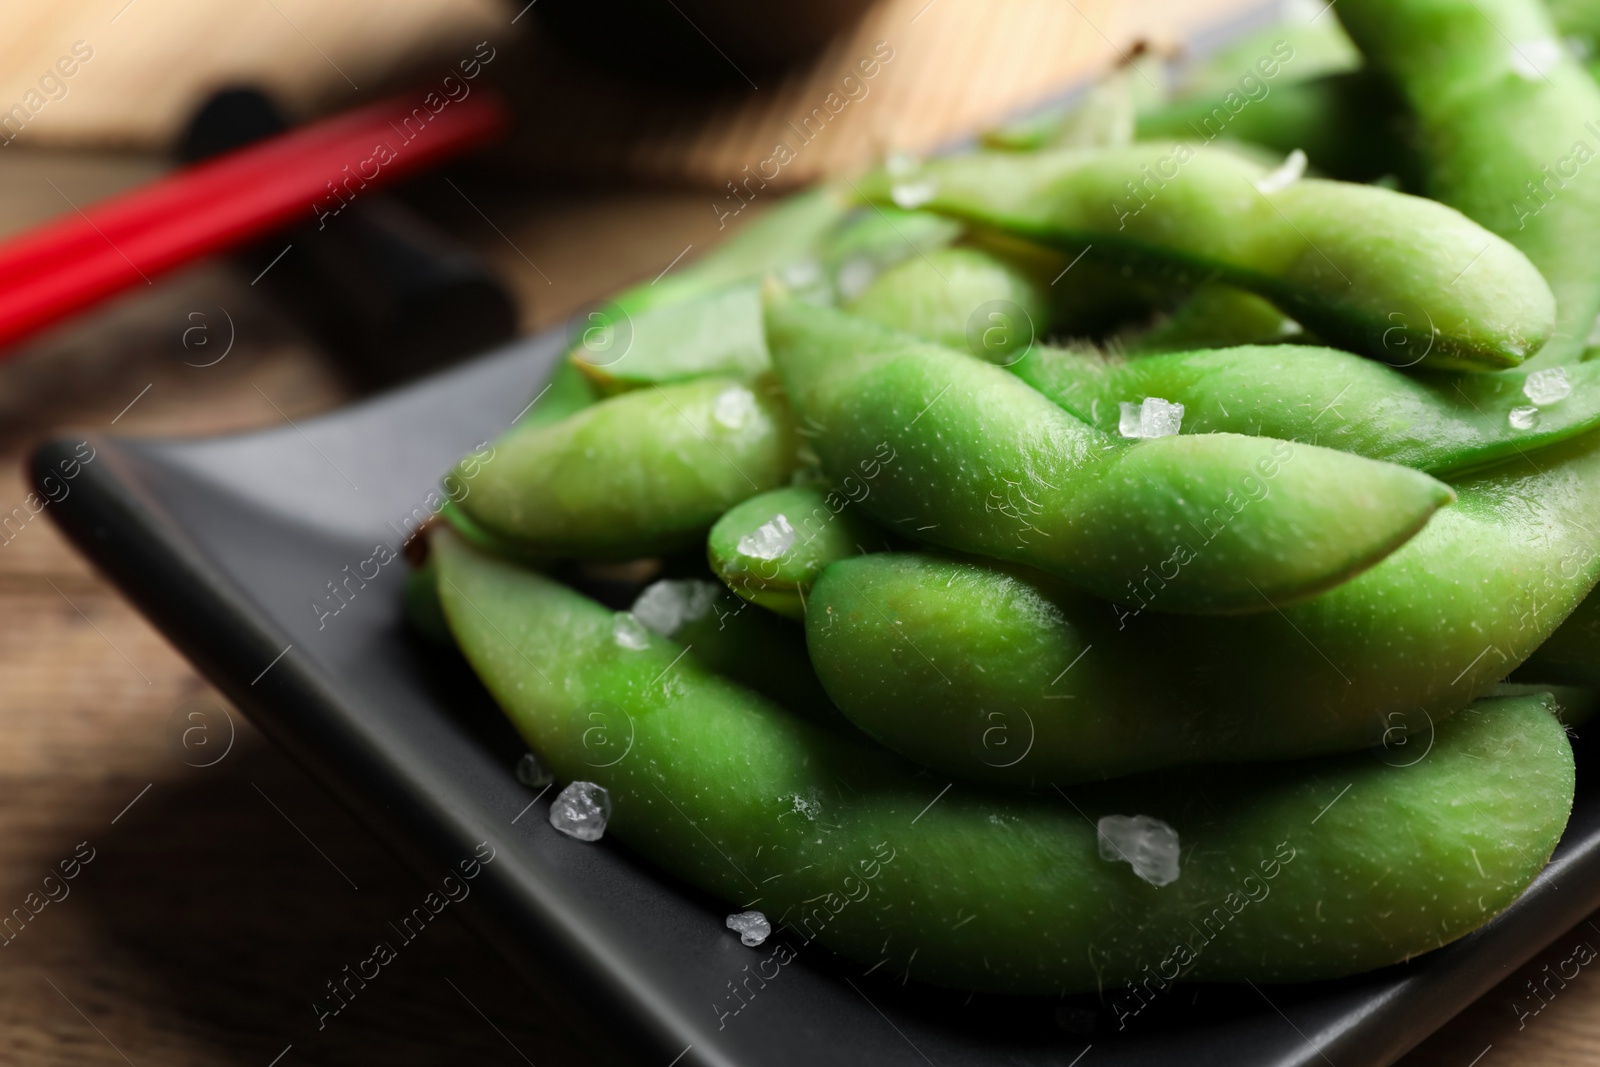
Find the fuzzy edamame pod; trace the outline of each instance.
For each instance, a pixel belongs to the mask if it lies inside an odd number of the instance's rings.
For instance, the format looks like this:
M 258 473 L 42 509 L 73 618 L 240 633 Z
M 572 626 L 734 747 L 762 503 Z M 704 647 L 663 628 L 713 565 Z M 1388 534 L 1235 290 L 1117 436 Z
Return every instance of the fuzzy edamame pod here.
M 708 541 L 708 557 L 713 570 L 735 594 L 751 602 L 792 619 L 804 618 L 806 593 L 822 568 L 835 560 L 886 547 L 884 534 L 850 507 L 859 494 L 871 493 L 871 480 L 850 474 L 838 491 L 825 485 L 805 485 L 780 488 L 753 497 L 731 508 L 712 528 Z
M 814 264 L 803 264 L 798 279 L 784 279 L 791 287 L 804 291 L 808 285 L 821 288 L 812 299 L 817 303 L 832 303 L 853 298 L 882 272 L 904 261 L 934 254 L 958 239 L 966 228 L 959 222 L 933 213 L 885 206 L 857 209 L 858 213 L 824 236 L 816 250 L 814 266 L 822 271 L 822 279 L 807 281 L 805 267 Z
M 1600 363 L 1485 374 L 1405 372 L 1338 350 L 1306 345 L 1269 345 L 1211 349 L 1108 360 L 1093 353 L 1038 346 L 1009 366 L 1013 373 L 1080 418 L 1107 432 L 1116 432 L 1121 404 L 1156 397 L 1184 405 L 1182 433 L 1244 433 L 1316 444 L 1437 474 L 1459 471 L 1526 454 L 1600 426 Z
M 767 697 L 794 714 L 831 729 L 854 730 L 850 723 L 837 711 L 811 668 L 802 628 L 735 597 L 722 583 L 699 577 L 660 579 L 641 590 L 628 612 L 642 628 L 683 646 L 699 662 L 712 671 Z M 623 624 L 623 633 L 637 642 L 648 638 Z
M 1440 727 L 1430 752 L 1412 767 L 1390 767 L 1366 754 L 1258 770 L 1189 773 L 1075 788 L 1072 804 L 957 786 L 945 791 L 875 746 L 809 725 L 700 667 L 670 640 L 618 641 L 615 614 L 542 576 L 480 555 L 446 532 L 435 536 L 445 614 L 466 656 L 524 738 L 561 779 L 594 781 L 608 791 L 612 809 L 606 832 L 669 871 L 739 907 L 760 907 L 778 925 L 869 965 L 960 988 L 1038 994 L 1110 988 L 1161 967 L 1163 980 L 1282 981 L 1334 977 L 1410 958 L 1477 928 L 1514 900 L 1548 859 L 1570 810 L 1574 769 L 1564 733 L 1539 697 L 1484 702 Z M 1178 878 L 1158 888 L 1098 853 L 1095 820 L 1115 814 L 1152 816 L 1173 827 L 1182 845 Z
M 1370 64 L 1397 83 L 1416 118 L 1426 173 L 1422 192 L 1453 207 L 1520 248 L 1546 278 L 1555 295 L 1557 316 L 1551 341 L 1539 355 L 1539 366 L 1578 360 L 1600 312 L 1600 266 L 1592 251 L 1600 245 L 1600 168 L 1593 161 L 1600 148 L 1600 87 L 1569 53 L 1541 0 L 1356 0 L 1333 9 Z M 1416 296 L 1418 309 L 1437 318 L 1437 302 Z
M 1200 761 L 1279 759 L 1350 750 L 1432 727 L 1481 694 L 1535 651 L 1600 578 L 1600 439 L 1592 434 L 1541 452 L 1537 465 L 1512 461 L 1457 483 L 1460 499 L 1387 560 L 1342 586 L 1280 612 L 1202 620 L 1158 613 L 1177 569 L 1171 562 L 1151 569 L 1108 604 L 1072 597 L 1044 578 L 987 563 L 892 553 L 841 561 L 824 570 L 808 601 L 808 644 L 819 675 L 842 712 L 878 740 L 949 773 L 1024 786 Z M 1012 762 L 1030 735 L 1037 737 L 1027 758 Z M 1533 682 L 1581 681 L 1534 675 Z
M 1257 344 L 1306 343 L 1306 336 L 1300 324 L 1286 316 L 1268 301 L 1252 293 L 1230 286 L 1210 283 L 1199 286 L 1176 307 L 1149 326 L 1125 331 L 1113 341 L 1130 354 L 1141 355 Z
M 910 182 L 926 194 L 925 209 L 996 227 L 1054 248 L 1120 262 L 1190 283 L 1215 280 L 1258 292 L 1325 341 L 1386 358 L 1401 338 L 1409 342 L 1404 354 L 1423 352 L 1423 365 L 1436 368 L 1486 370 L 1515 366 L 1541 347 L 1551 332 L 1555 309 L 1549 286 L 1521 252 L 1449 206 L 1376 187 L 1313 179 L 1283 181 L 1262 167 L 1220 149 L 1179 143 L 1090 152 L 968 155 L 930 161 L 914 174 L 863 178 L 864 194 L 882 200 Z
M 753 379 L 771 368 L 763 334 L 760 284 L 753 280 L 681 301 L 657 305 L 614 320 L 608 327 L 586 330 L 569 354 L 569 363 L 606 394 L 711 376 Z
M 1229 434 L 1165 436 L 1130 443 L 1098 432 L 997 366 L 828 309 L 809 307 L 775 296 L 767 306 L 769 347 L 798 417 L 825 470 L 840 478 L 876 457 L 883 469 L 861 507 L 891 531 L 926 542 L 1039 567 L 1103 596 L 1117 597 L 1150 566 L 1178 559 L 1160 609 L 1181 612 L 1258 612 L 1329 588 L 1368 568 L 1413 536 L 1453 495 L 1445 485 L 1417 472 L 1321 448 Z
M 827 305 L 855 296 L 883 271 L 909 258 L 934 254 L 960 234 L 962 224 L 934 214 L 890 208 L 862 208 L 804 244 L 795 238 L 810 231 L 812 208 L 803 203 L 797 208 L 784 205 L 773 214 L 800 211 L 798 232 L 773 241 L 764 259 L 744 255 L 714 271 L 718 277 L 731 276 L 736 267 L 754 271 L 720 287 L 706 288 L 701 271 L 693 276 L 694 286 L 671 299 L 625 294 L 613 305 L 592 313 L 568 354 L 568 360 L 596 388 L 610 395 L 629 389 L 715 376 L 754 378 L 771 369 L 762 326 L 760 279 L 763 273 L 775 273 L 799 298 Z
M 468 488 L 455 508 L 489 535 L 511 541 L 523 552 L 550 557 L 633 558 L 693 545 L 725 510 L 747 497 L 787 482 L 795 463 L 793 419 L 781 395 L 770 385 L 709 378 L 616 396 L 550 425 L 515 426 L 495 444 L 495 459 L 455 473 Z
M 615 298 L 615 308 L 629 315 L 660 306 L 701 297 L 738 283 L 760 278 L 768 272 L 813 255 L 818 243 L 848 215 L 851 206 L 835 187 L 820 186 L 779 201 L 771 210 L 735 231 L 732 236 L 695 261 L 652 282 L 634 287 Z
M 1053 327 L 1048 279 L 982 249 L 953 247 L 902 264 L 880 276 L 846 308 L 857 317 L 910 332 L 944 346 L 1006 364 Z
M 851 314 L 1007 366 L 1014 365 L 1038 338 L 1054 333 L 1085 337 L 1102 331 L 1111 321 L 1150 317 L 1162 303 L 1171 303 L 1170 291 L 1163 300 L 1103 264 L 1072 264 L 1014 240 L 1004 245 L 985 234 L 996 247 L 969 245 L 945 250 L 900 264 L 880 277 L 845 309 Z M 1212 283 L 1199 286 L 1153 326 L 1124 327 L 1109 343 L 1137 353 L 1272 342 L 1303 336 L 1299 326 L 1262 298 L 1238 288 Z M 1071 267 L 1072 280 L 1063 285 L 1051 284 Z

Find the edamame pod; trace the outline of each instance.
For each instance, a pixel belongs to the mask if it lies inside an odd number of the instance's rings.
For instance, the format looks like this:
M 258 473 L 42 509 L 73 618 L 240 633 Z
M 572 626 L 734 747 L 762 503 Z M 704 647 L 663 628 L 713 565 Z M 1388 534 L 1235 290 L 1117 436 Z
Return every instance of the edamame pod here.
M 977 248 L 951 248 L 901 264 L 881 276 L 846 307 L 855 316 L 912 333 L 945 346 L 1007 365 L 1036 340 L 1052 331 L 1053 322 L 1048 295 L 1049 282 L 1016 264 Z
M 737 230 L 732 236 L 695 261 L 652 282 L 635 287 L 615 298 L 616 309 L 630 315 L 667 304 L 697 298 L 741 282 L 755 280 L 782 266 L 812 256 L 819 242 L 847 216 L 851 207 L 835 187 L 821 186 L 783 199 L 763 215 Z
M 1335 590 L 1278 612 L 1205 621 L 1158 613 L 1176 569 L 1153 567 L 1108 605 L 1067 596 L 1045 579 L 991 564 L 898 554 L 864 556 L 830 565 L 813 589 L 808 608 L 808 643 L 819 674 L 841 712 L 888 745 L 953 774 L 1026 786 L 1197 761 L 1278 759 L 1349 750 L 1430 729 L 1506 675 L 1539 647 L 1600 577 L 1600 438 L 1592 434 L 1541 453 L 1538 467 L 1512 462 L 1458 483 L 1460 498 L 1389 559 Z M 1533 676 L 1535 683 L 1583 680 Z M 1015 759 L 1035 736 L 1029 756 Z
M 753 378 L 771 369 L 762 326 L 760 283 L 751 281 L 681 301 L 654 306 L 615 320 L 600 334 L 589 330 L 569 354 L 569 362 L 608 395 L 643 386 L 666 384 L 710 376 Z M 592 337 L 604 339 L 598 343 L 589 343 Z
M 1555 295 L 1557 316 L 1551 341 L 1539 355 L 1539 366 L 1578 360 L 1600 312 L 1600 265 L 1592 251 L 1600 245 L 1600 169 L 1593 162 L 1600 144 L 1600 88 L 1569 53 L 1540 0 L 1354 0 L 1333 9 L 1371 66 L 1397 83 L 1415 115 L 1421 137 L 1426 174 L 1424 193 L 1453 207 L 1520 248 L 1545 277 Z M 1416 309 L 1438 318 L 1438 303 L 1412 293 Z
M 1413 536 L 1453 495 L 1445 485 L 1417 472 L 1321 448 L 1229 434 L 1160 437 L 1130 442 L 1110 438 L 1055 405 L 999 367 L 828 309 L 804 306 L 777 297 L 768 304 L 769 345 L 788 394 L 825 471 L 839 477 L 876 458 L 883 470 L 861 507 L 890 531 L 927 542 L 1039 567 L 1099 595 L 1116 598 L 1152 566 L 1176 560 L 1159 610 L 1186 612 L 1257 612 L 1331 588 L 1375 563 Z
M 605 393 L 714 376 L 754 378 L 771 369 L 761 319 L 759 272 L 718 288 L 708 288 L 701 274 L 695 274 L 693 288 L 670 300 L 626 294 L 614 305 L 593 312 L 567 359 Z M 882 271 L 906 259 L 934 254 L 960 234 L 961 223 L 929 213 L 890 208 L 863 208 L 804 246 L 791 234 L 773 243 L 765 260 L 741 256 L 733 262 L 774 272 L 800 299 L 828 305 L 855 296 Z M 799 233 L 809 232 L 809 207 L 800 217 Z M 724 266 L 716 273 L 729 274 L 734 267 Z
M 1548 859 L 1570 810 L 1574 770 L 1564 732 L 1538 697 L 1488 701 L 1440 726 L 1431 751 L 1412 767 L 1390 767 L 1366 754 L 1279 767 L 1173 775 L 1073 789 L 1072 805 L 962 787 L 943 789 L 877 748 L 806 724 L 701 667 L 666 639 L 619 642 L 614 613 L 539 575 L 481 556 L 446 532 L 435 536 L 446 616 L 470 662 L 522 735 L 562 779 L 594 781 L 608 791 L 612 808 L 606 832 L 654 862 L 738 907 L 759 907 L 793 940 L 820 942 L 860 962 L 961 988 L 1017 993 L 1104 990 L 1160 970 L 1160 988 L 1181 976 L 1208 981 L 1287 981 L 1334 977 L 1410 958 L 1478 927 L 1514 900 Z M 1160 820 L 1176 831 L 1181 847 L 1176 880 L 1158 887 L 1135 875 L 1129 864 L 1100 858 L 1096 820 L 1139 813 Z
M 495 459 L 455 473 L 470 489 L 456 504 L 459 511 L 489 534 L 515 543 L 524 551 L 552 557 L 633 558 L 693 545 L 725 510 L 743 499 L 786 482 L 795 464 L 795 439 L 791 415 L 781 395 L 769 385 L 709 378 L 616 396 L 549 426 L 515 426 L 497 442 Z
M 849 505 L 871 492 L 871 479 L 862 474 L 846 475 L 839 490 L 823 485 L 804 485 L 777 489 L 751 498 L 733 507 L 713 527 L 707 542 L 711 568 L 739 597 L 796 620 L 805 616 L 805 594 L 823 567 L 835 560 L 885 547 L 883 533 Z
M 645 630 L 676 642 L 708 669 L 751 689 L 801 717 L 832 729 L 855 729 L 832 705 L 810 665 L 802 628 L 733 596 L 721 582 L 699 578 L 669 578 L 654 582 L 641 590 L 628 612 Z M 623 636 L 641 640 L 647 638 L 621 623 Z
M 915 182 L 927 197 L 925 209 L 992 226 L 1058 249 L 1118 261 L 1192 283 L 1214 279 L 1257 292 L 1325 340 L 1367 354 L 1387 357 L 1402 336 L 1427 367 L 1486 370 L 1518 365 L 1550 336 L 1555 309 L 1549 286 L 1521 252 L 1449 206 L 1376 187 L 1280 176 L 1224 151 L 1180 143 L 1091 152 L 967 155 L 928 162 L 912 176 L 863 178 L 866 196 L 887 199 L 895 187 Z
M 1036 340 L 1052 333 L 1081 337 L 1100 333 L 1117 320 L 1149 319 L 1161 303 L 1171 303 L 1172 291 L 1161 301 L 1146 287 L 1121 276 L 1105 263 L 1071 263 L 1013 239 L 1005 244 L 986 234 L 986 243 L 949 249 L 903 263 L 884 274 L 845 309 L 853 315 L 1007 366 L 1014 365 Z M 1272 342 L 1303 336 L 1300 327 L 1263 298 L 1240 289 L 1213 283 L 1200 286 L 1154 325 L 1126 326 L 1106 342 L 1137 353 Z
M 905 261 L 935 254 L 959 238 L 966 228 L 960 222 L 929 212 L 905 210 L 891 205 L 858 209 L 858 214 L 822 238 L 815 257 L 826 277 L 821 281 L 825 289 L 814 302 L 831 303 L 854 298 L 883 271 Z M 784 279 L 792 289 L 805 289 L 806 281 L 803 275 L 799 280 Z
M 1125 331 L 1117 340 L 1129 354 L 1140 355 L 1259 344 L 1306 343 L 1307 338 L 1300 324 L 1286 316 L 1268 301 L 1252 293 L 1231 286 L 1209 283 L 1198 287 L 1170 313 L 1147 328 Z
M 1407 373 L 1341 351 L 1303 344 L 1210 349 L 1110 361 L 1091 353 L 1038 346 L 1009 367 L 1013 373 L 1080 418 L 1107 432 L 1116 432 L 1121 404 L 1157 397 L 1184 405 L 1182 433 L 1246 433 L 1320 445 L 1441 475 L 1528 453 L 1600 426 L 1600 364 L 1581 364 L 1530 371 L 1521 368 L 1495 374 Z

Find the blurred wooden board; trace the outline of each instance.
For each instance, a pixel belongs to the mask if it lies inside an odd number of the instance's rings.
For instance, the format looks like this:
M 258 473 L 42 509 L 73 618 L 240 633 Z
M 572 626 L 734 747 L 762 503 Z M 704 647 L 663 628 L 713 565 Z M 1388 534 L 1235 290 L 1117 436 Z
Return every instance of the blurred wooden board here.
M 245 83 L 262 86 L 298 113 L 341 108 L 371 99 L 400 75 L 432 66 L 450 67 L 487 36 L 504 33 L 511 17 L 496 0 L 130 0 L 74 0 L 70 3 L 0 4 L 0 122 L 14 105 L 28 109 L 27 119 L 6 127 L 0 138 L 16 137 L 12 146 L 39 145 L 161 149 L 171 144 L 198 103 L 217 87 Z
M 401 82 L 441 78 L 482 39 L 497 50 L 488 76 L 512 88 L 519 102 L 519 135 L 506 157 L 531 172 L 722 187 L 759 171 L 782 143 L 794 158 L 766 167 L 772 189 L 792 188 L 830 173 L 862 167 L 891 150 L 926 151 L 1053 96 L 1120 61 L 1137 39 L 1154 37 L 1169 45 L 1245 10 L 1263 8 L 1265 0 L 878 0 L 820 53 L 786 72 L 707 94 L 641 85 L 572 59 L 540 32 L 534 6 L 514 0 L 83 0 L 70 4 L 0 4 L 0 123 L 15 105 L 26 118 L 0 130 L 16 146 L 165 149 L 203 98 L 221 86 L 246 82 L 266 88 L 299 117 L 362 104 Z
M 1262 0 L 880 0 L 814 60 L 775 78 L 761 77 L 715 94 L 640 88 L 569 59 L 536 34 L 525 43 L 528 58 L 513 65 L 521 124 L 514 159 L 535 171 L 572 175 L 623 174 L 635 179 L 705 186 L 722 191 L 730 181 L 749 191 L 794 188 L 830 174 L 862 168 L 891 151 L 927 152 L 1058 95 L 1123 60 L 1139 39 L 1172 48 L 1191 33 L 1269 6 Z M 742 185 L 752 173 L 765 181 Z M 863 77 L 862 63 L 877 73 Z

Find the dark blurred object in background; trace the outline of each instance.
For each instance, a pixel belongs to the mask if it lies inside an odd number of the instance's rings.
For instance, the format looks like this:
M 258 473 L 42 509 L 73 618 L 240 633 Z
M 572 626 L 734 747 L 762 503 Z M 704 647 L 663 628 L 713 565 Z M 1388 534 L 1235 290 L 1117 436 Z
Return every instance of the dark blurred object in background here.
M 317 226 L 299 227 L 241 251 L 236 257 L 245 271 L 271 289 L 338 355 L 341 370 L 359 385 L 378 386 L 401 381 L 499 344 L 516 333 L 516 309 L 511 297 L 482 258 L 409 208 L 383 193 L 371 192 Z M 247 87 L 221 90 L 209 99 L 192 120 L 179 147 L 180 158 L 192 163 L 285 131 L 289 125 L 263 92 Z
M 809 0 L 803 3 L 763 2 L 748 0 L 539 0 L 534 7 L 543 25 L 572 53 L 633 80 L 703 87 L 740 82 L 814 54 L 871 6 L 869 0 Z

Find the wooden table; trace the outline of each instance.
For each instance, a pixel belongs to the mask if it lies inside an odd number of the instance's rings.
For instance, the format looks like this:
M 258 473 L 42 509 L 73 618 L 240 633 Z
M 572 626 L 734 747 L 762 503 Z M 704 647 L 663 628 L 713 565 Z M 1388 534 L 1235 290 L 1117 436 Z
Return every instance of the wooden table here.
M 173 715 L 219 698 L 112 587 L 93 574 L 41 515 L 0 545 L 0 907 L 21 907 L 60 860 L 94 852 L 62 901 L 48 904 L 0 953 L 0 1063 L 95 1065 L 507 1064 L 588 1064 L 566 1025 L 534 1000 L 497 956 L 450 918 L 434 926 L 325 1030 L 317 1031 L 311 1005 L 325 980 L 368 952 L 390 918 L 408 909 L 426 888 L 235 712 L 238 740 L 225 758 L 206 770 L 185 766 L 167 740 Z M 24 498 L 20 461 L 31 441 L 70 425 L 133 434 L 202 434 L 266 426 L 338 406 L 351 395 L 325 358 L 246 279 L 215 263 L 166 281 L 37 342 L 0 372 L 0 515 Z M 429 204 L 490 255 L 523 295 L 525 328 L 547 326 L 598 295 L 666 266 L 689 242 L 703 248 L 716 238 L 705 194 L 506 189 L 480 183 L 465 186 L 503 236 L 458 201 Z M 1407 1065 L 1556 1067 L 1600 1060 L 1600 979 L 1586 970 L 1521 1029 L 1513 1005 L 1524 981 L 1584 940 L 1600 947 L 1599 924 L 1578 926 L 1406 1059 Z M 47 178 L 79 204 L 155 172 L 154 160 L 17 153 L 0 173 L 0 230 L 8 231 L 62 210 Z M 207 369 L 180 343 L 184 330 L 225 306 L 238 325 L 238 344 L 226 360 Z

